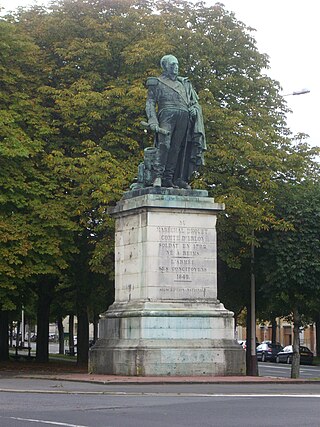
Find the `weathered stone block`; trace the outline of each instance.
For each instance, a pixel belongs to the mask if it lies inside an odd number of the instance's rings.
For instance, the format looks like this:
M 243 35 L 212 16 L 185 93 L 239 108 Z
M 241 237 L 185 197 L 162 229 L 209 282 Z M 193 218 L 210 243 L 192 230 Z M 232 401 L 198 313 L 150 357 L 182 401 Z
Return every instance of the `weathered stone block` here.
M 241 375 L 245 373 L 244 352 L 234 339 L 234 326 L 233 315 L 217 299 L 217 286 L 216 219 L 223 206 L 216 203 L 203 192 L 181 190 L 145 189 L 134 193 L 134 197 L 125 196 L 113 210 L 112 214 L 116 219 L 115 260 L 115 303 L 101 316 L 99 341 L 91 348 L 89 356 L 89 368 L 90 372 L 125 375 Z

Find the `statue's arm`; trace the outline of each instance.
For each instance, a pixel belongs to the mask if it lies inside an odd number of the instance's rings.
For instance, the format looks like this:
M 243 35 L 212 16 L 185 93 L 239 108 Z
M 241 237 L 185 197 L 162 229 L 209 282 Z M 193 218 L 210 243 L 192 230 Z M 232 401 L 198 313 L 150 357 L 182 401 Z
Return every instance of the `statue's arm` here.
M 148 93 L 146 103 L 146 113 L 148 120 L 149 125 L 152 126 L 157 126 L 159 125 L 156 111 L 157 99 L 158 86 L 159 82 L 157 78 L 153 77 L 151 77 L 147 79 L 146 85 L 148 89 Z
M 199 104 L 199 98 L 190 81 L 188 78 L 184 78 L 183 81 L 184 85 L 185 85 L 188 98 L 188 102 L 190 117 L 194 120 L 198 113 L 199 114 L 200 105 Z

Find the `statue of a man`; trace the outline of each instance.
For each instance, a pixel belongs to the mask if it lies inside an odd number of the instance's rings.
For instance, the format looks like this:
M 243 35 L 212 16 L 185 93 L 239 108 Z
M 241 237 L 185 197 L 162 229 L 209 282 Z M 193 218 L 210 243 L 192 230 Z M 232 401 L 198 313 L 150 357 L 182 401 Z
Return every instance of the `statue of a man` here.
M 153 186 L 158 187 L 190 188 L 188 183 L 193 172 L 197 170 L 199 166 L 203 164 L 203 153 L 206 148 L 202 111 L 198 101 L 198 97 L 188 78 L 178 76 L 178 59 L 172 55 L 165 55 L 160 62 L 163 73 L 158 77 L 151 77 L 147 79 L 148 96 L 146 103 L 146 110 L 149 128 L 156 133 L 155 144 L 157 151 L 157 157 L 154 165 L 155 175 Z

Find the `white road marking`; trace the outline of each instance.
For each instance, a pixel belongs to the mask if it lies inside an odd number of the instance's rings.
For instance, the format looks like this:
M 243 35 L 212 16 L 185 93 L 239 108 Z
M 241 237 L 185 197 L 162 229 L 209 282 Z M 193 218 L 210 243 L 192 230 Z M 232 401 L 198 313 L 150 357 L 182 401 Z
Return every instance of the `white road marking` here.
M 167 397 L 169 396 L 176 397 L 245 397 L 249 398 L 256 397 L 292 397 L 305 398 L 309 397 L 320 398 L 320 394 L 310 392 L 309 394 L 299 394 L 294 392 L 290 393 L 286 392 L 282 393 L 269 393 L 265 394 L 253 393 L 219 393 L 211 392 L 213 393 L 181 392 L 144 392 L 134 391 L 130 392 L 120 391 L 76 391 L 72 390 L 68 391 L 38 390 L 26 390 L 4 389 L 0 389 L 0 392 L 13 393 L 24 393 L 47 394 L 81 395 L 127 397 L 137 397 L 141 396 L 146 397 Z M 67 426 L 67 424 L 61 424 Z M 78 426 L 82 427 L 86 426 Z
M 7 418 L 20 421 L 25 421 L 30 422 L 47 424 L 60 426 L 69 427 L 87 427 L 89 426 L 84 426 L 82 425 L 65 423 L 52 421 L 43 420 L 35 419 L 31 419 L 16 417 L 7 417 Z
M 230 397 L 243 398 L 241 397 L 252 398 L 261 397 L 265 398 L 274 397 L 301 398 L 320 398 L 320 394 L 289 394 L 285 393 L 281 394 L 282 393 L 272 394 L 257 394 L 251 393 L 253 394 L 197 394 L 193 396 L 195 397 L 197 396 L 202 397 Z
M 291 365 L 275 365 L 271 367 L 265 366 L 263 366 L 263 369 L 267 369 L 271 370 L 276 369 L 284 369 L 286 370 L 291 369 Z
M 66 394 L 82 394 L 84 395 L 88 394 L 93 395 L 121 397 L 129 398 L 132 397 L 178 397 L 176 398 L 183 397 L 213 397 L 211 398 L 220 397 L 249 398 L 264 397 L 279 397 L 308 398 L 312 397 L 316 398 L 320 398 L 320 394 L 310 392 L 309 394 L 287 393 L 289 392 L 279 393 L 214 393 L 203 393 L 181 392 L 119 392 L 113 391 L 91 392 L 88 393 L 84 392 L 74 392 L 66 392 Z M 87 427 L 85 426 L 75 426 L 78 427 Z M 67 426 L 69 424 L 61 424 Z M 46 393 L 44 390 L 42 393 Z M 75 425 L 70 425 L 73 427 Z
M 311 367 L 302 367 L 301 365 L 300 370 L 303 371 L 317 372 L 319 372 L 317 369 L 317 371 L 313 368 Z
M 104 394 L 104 392 L 100 392 L 92 391 L 94 392 L 88 391 L 78 391 L 58 390 L 50 390 L 24 389 L 8 389 L 2 388 L 1 387 L 0 392 L 21 393 L 26 393 L 47 394 L 63 394 L 61 395 L 68 394 L 94 394 L 92 395 L 99 394 Z

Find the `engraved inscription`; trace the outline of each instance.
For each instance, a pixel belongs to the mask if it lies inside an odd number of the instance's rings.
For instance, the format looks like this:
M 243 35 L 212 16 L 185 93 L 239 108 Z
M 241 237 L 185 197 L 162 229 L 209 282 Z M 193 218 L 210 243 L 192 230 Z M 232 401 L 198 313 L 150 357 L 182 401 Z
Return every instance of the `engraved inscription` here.
M 160 258 L 159 271 L 162 274 L 172 274 L 174 282 L 190 283 L 197 279 L 198 274 L 212 273 L 212 255 L 210 245 L 212 245 L 212 236 L 209 229 L 204 227 L 189 227 L 183 226 L 185 221 L 180 221 L 180 226 L 158 226 L 157 229 L 159 237 L 159 260 Z M 199 288 L 195 293 L 199 293 Z M 203 294 L 203 289 L 200 290 Z M 191 292 L 189 289 L 187 292 Z
M 172 296 L 184 297 L 186 295 L 192 295 L 195 297 L 203 297 L 203 299 L 206 295 L 206 289 L 204 288 L 173 288 L 168 287 L 164 288 L 160 288 L 160 293 Z

